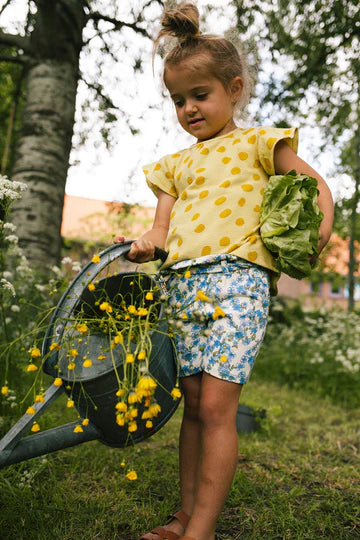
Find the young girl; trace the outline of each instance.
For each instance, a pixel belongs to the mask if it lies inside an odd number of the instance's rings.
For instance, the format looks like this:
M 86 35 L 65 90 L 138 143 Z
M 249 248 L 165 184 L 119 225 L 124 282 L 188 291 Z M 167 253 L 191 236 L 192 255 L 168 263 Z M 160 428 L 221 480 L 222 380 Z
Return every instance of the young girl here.
M 184 398 L 184 414 L 180 436 L 180 470 L 181 510 L 170 517 L 168 523 L 142 536 L 143 540 L 177 539 L 214 540 L 217 520 L 231 486 L 237 463 L 237 447 L 236 414 L 242 385 L 247 382 L 265 331 L 269 302 L 270 277 L 276 275 L 275 261 L 262 242 L 259 233 L 248 234 L 259 222 L 259 211 L 265 186 L 270 175 L 287 173 L 291 169 L 314 176 L 318 181 L 319 195 L 318 204 L 324 215 L 320 230 L 319 254 L 330 237 L 333 213 L 332 197 L 323 179 L 306 163 L 296 155 L 297 128 L 280 129 L 268 127 L 237 128 L 234 121 L 235 106 L 246 106 L 249 96 L 250 80 L 245 60 L 228 40 L 221 37 L 201 34 L 199 30 L 199 12 L 193 4 L 185 4 L 176 9 L 165 11 L 157 42 L 164 36 L 175 36 L 179 41 L 165 57 L 163 79 L 174 103 L 179 124 L 198 141 L 191 146 L 168 156 L 144 168 L 148 184 L 159 199 L 152 229 L 132 244 L 129 258 L 139 263 L 154 259 L 154 245 L 168 250 L 168 258 L 163 266 L 171 296 L 170 302 L 176 307 L 195 301 L 186 311 L 184 323 L 191 340 L 176 337 L 177 354 L 181 365 L 181 381 Z M 125 241 L 120 235 L 114 242 Z

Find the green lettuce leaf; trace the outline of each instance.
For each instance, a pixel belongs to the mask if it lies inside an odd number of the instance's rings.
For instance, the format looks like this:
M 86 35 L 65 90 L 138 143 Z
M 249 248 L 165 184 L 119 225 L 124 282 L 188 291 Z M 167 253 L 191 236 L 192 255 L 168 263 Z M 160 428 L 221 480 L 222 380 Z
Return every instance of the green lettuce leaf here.
M 270 177 L 264 193 L 260 214 L 260 234 L 265 245 L 274 256 L 278 270 L 298 279 L 310 276 L 311 270 L 309 259 L 312 255 L 316 254 L 319 237 L 319 229 L 323 216 L 317 204 L 318 191 L 317 186 L 317 180 L 307 175 L 297 175 L 295 169 L 284 175 L 274 175 Z

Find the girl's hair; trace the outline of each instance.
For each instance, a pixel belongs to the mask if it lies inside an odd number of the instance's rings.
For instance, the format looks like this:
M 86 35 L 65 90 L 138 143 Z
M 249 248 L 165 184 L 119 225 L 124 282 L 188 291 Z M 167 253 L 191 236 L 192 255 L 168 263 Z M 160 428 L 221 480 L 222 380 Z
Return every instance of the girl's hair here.
M 166 85 L 166 70 L 171 66 L 175 66 L 187 59 L 188 68 L 198 71 L 202 71 L 210 74 L 221 82 L 226 89 L 234 77 L 241 76 L 243 83 L 243 88 L 238 105 L 243 109 L 248 103 L 253 85 L 253 79 L 249 72 L 246 57 L 238 51 L 236 47 L 227 39 L 220 36 L 209 34 L 201 34 L 199 28 L 199 11 L 193 3 L 181 3 L 177 8 L 165 10 L 161 21 L 162 27 L 155 40 L 154 44 L 153 59 L 159 46 L 160 40 L 165 37 L 174 37 L 178 40 L 176 45 L 165 55 L 163 79 Z

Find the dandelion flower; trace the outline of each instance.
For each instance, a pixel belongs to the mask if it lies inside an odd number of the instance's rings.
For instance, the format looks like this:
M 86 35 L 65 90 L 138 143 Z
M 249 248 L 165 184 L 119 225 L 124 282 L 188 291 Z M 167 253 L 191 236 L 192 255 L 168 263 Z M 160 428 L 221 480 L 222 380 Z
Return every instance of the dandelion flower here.
M 96 288 L 94 283 L 89 283 L 88 286 L 88 290 L 91 292 L 95 290 L 95 288 Z
M 127 354 L 126 355 L 126 363 L 133 363 L 134 361 L 134 355 L 130 353 L 129 353 Z
M 114 338 L 114 343 L 117 344 L 122 344 L 124 340 L 123 335 L 119 332 Z
M 58 378 L 55 378 L 54 383 L 53 381 L 54 386 L 61 386 L 63 383 L 62 379 L 60 377 L 56 377 Z
M 51 351 L 55 349 L 58 350 L 60 350 L 60 346 L 57 342 L 53 342 L 50 346 L 49 348 L 50 350 Z
M 129 305 L 128 308 L 128 312 L 131 314 L 137 314 L 137 311 L 135 306 L 133 305 Z
M 31 414 L 29 415 L 35 414 L 36 411 L 35 410 L 32 406 L 29 406 L 26 411 L 26 414 Z
M 128 412 L 128 417 L 131 419 L 133 419 L 137 417 L 138 415 L 138 409 L 134 408 L 130 408 Z
M 174 387 L 171 392 L 171 396 L 172 396 L 174 400 L 180 399 L 182 395 L 180 389 L 178 387 Z
M 118 410 L 120 412 L 126 412 L 127 410 L 127 404 L 125 402 L 119 401 L 115 406 L 116 410 Z
M 129 404 L 133 404 L 138 402 L 138 397 L 136 393 L 137 392 L 131 391 L 129 394 L 128 398 L 127 400 Z
M 148 310 L 145 308 L 139 308 L 138 313 L 139 316 L 146 316 L 148 314 Z
M 125 391 L 124 389 L 120 389 L 116 392 L 116 396 L 117 396 L 119 397 L 124 395 Z
M 68 367 L 68 370 L 74 370 L 76 366 L 77 365 L 73 362 L 70 362 L 67 367 Z
M 26 371 L 29 372 L 33 372 L 38 370 L 38 367 L 33 363 L 31 363 L 27 366 Z
M 106 311 L 107 313 L 111 313 L 113 310 L 111 306 L 108 302 L 105 301 L 101 303 L 99 307 L 101 309 L 99 310 Z
M 92 258 L 91 262 L 95 263 L 95 264 L 100 262 L 100 258 L 98 254 L 95 254 Z
M 76 425 L 73 431 L 75 433 L 82 433 L 84 431 L 82 427 L 80 426 L 82 425 Z
M 30 353 L 32 358 L 40 358 L 41 356 L 41 352 L 39 348 L 35 347 L 31 349 Z
M 126 464 L 124 460 L 122 460 L 122 462 L 120 464 L 121 468 L 125 468 Z
M 138 354 L 138 360 L 145 360 L 146 358 L 146 352 L 144 351 L 140 351 Z
M 218 306 L 217 307 L 216 305 L 214 314 L 212 316 L 213 320 L 217 320 L 219 318 L 225 317 L 226 315 L 224 311 Z
M 210 302 L 210 298 L 206 295 L 205 294 L 203 291 L 199 290 L 196 295 L 196 299 L 201 301 L 204 302 Z
M 145 427 L 149 429 L 153 427 L 153 422 L 151 420 L 147 420 L 145 426 Z
M 88 426 L 89 422 L 89 420 L 90 419 L 87 418 L 83 419 L 82 424 L 84 426 Z
M 41 427 L 40 429 L 40 425 L 36 422 L 34 422 L 32 427 L 31 430 L 32 432 L 36 432 L 40 431 Z
M 43 402 L 45 401 L 44 396 L 43 394 L 39 394 L 35 396 L 35 403 Z
M 155 380 L 149 375 L 146 375 L 141 377 L 137 385 L 137 386 L 139 390 L 150 390 L 150 391 L 154 390 L 157 386 L 157 384 Z
M 153 293 L 150 291 L 146 293 L 145 299 L 151 301 L 153 300 Z
M 100 355 L 96 358 L 101 361 L 101 360 L 105 360 L 106 358 L 106 356 L 104 355 Z
M 136 422 L 134 421 L 133 421 L 128 424 L 128 430 L 129 432 L 133 432 L 137 431 L 138 427 Z
M 161 412 L 161 408 L 159 404 L 157 403 L 153 403 L 149 408 L 150 419 L 151 417 L 155 417 Z
M 83 367 L 88 368 L 92 367 L 92 365 L 93 365 L 91 360 L 90 359 L 86 359 L 83 363 Z
M 1 394 L 3 395 L 7 395 L 9 391 L 9 390 L 8 386 L 2 386 L 1 390 Z
M 125 419 L 123 415 L 122 414 L 118 414 L 116 417 L 116 421 L 117 425 L 119 425 L 121 427 L 125 425 Z
M 130 471 L 126 474 L 126 478 L 131 481 L 134 481 L 138 479 L 138 477 L 136 471 Z
M 79 353 L 78 353 L 77 349 L 70 349 L 68 355 L 73 357 L 77 357 Z
M 88 329 L 88 326 L 84 323 L 80 323 L 82 324 L 78 324 L 76 328 L 78 332 L 82 333 L 86 333 Z

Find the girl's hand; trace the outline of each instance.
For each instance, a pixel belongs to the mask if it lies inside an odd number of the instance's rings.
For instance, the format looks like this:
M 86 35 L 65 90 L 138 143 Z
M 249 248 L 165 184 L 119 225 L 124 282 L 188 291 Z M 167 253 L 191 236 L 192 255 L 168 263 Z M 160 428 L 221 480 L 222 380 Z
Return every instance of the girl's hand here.
M 142 263 L 154 260 L 155 254 L 155 249 L 154 245 L 150 240 L 142 239 L 140 239 L 132 243 L 129 253 L 126 256 L 126 258 L 133 262 Z M 126 238 L 123 236 L 117 236 L 112 240 L 114 244 L 126 242 Z

